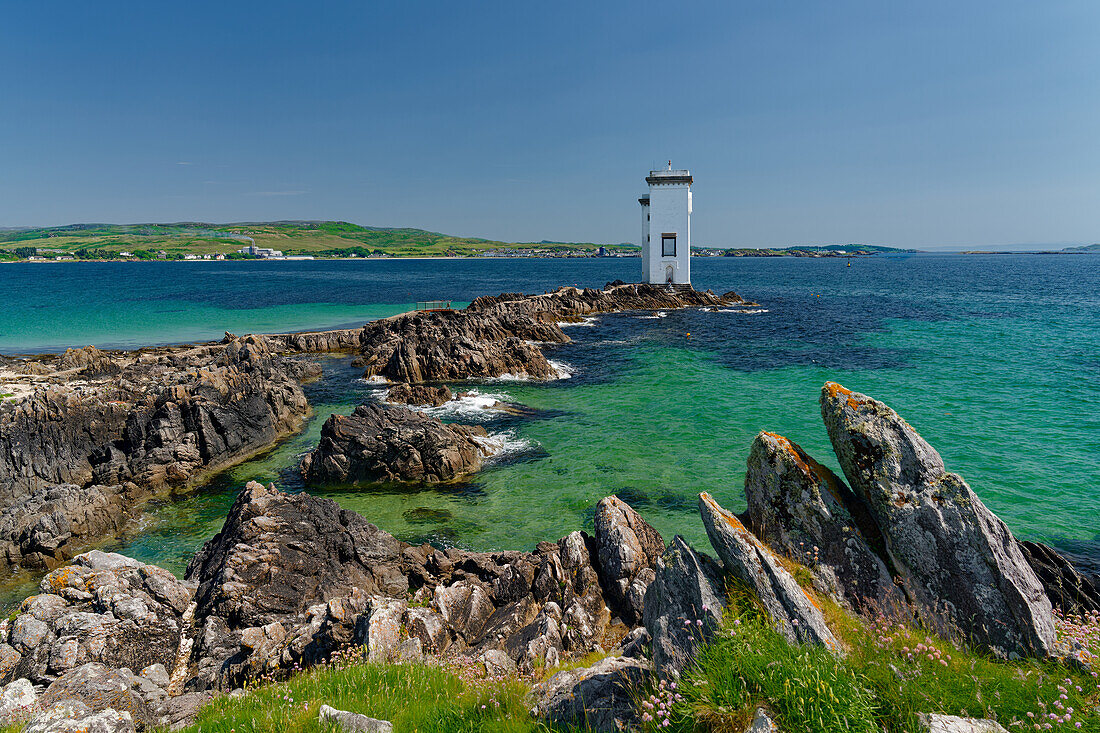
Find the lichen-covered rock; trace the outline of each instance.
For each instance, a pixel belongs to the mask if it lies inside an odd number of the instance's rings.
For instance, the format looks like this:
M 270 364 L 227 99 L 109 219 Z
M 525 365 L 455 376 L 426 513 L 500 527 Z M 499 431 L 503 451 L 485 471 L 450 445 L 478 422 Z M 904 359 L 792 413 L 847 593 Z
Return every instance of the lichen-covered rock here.
M 433 386 L 420 384 L 412 385 L 405 383 L 400 383 L 388 389 L 385 399 L 388 403 L 424 406 L 440 406 L 450 401 L 453 397 L 450 389 L 446 385 Z
M 882 548 L 881 536 L 862 502 L 836 474 L 812 458 L 799 446 L 782 436 L 762 431 L 755 439 L 750 452 L 745 483 L 745 492 L 748 504 L 748 525 L 756 536 L 773 549 L 812 569 L 817 587 L 851 608 L 866 613 L 889 613 L 904 604 L 904 597 L 896 587 L 885 564 L 872 545 Z
M 597 503 L 594 521 L 594 534 L 597 546 L 600 573 L 612 598 L 621 605 L 626 623 L 635 623 L 641 619 L 645 592 L 655 576 L 653 567 L 666 548 L 662 536 L 627 504 L 615 496 L 603 498 Z
M 490 451 L 487 433 L 483 427 L 447 424 L 434 417 L 406 408 L 367 403 L 359 406 L 350 416 L 332 415 L 323 425 L 319 446 L 302 460 L 301 469 L 306 480 L 312 483 L 366 483 L 404 481 L 431 482 L 446 481 L 478 469 Z
M 606 657 L 590 667 L 560 671 L 534 688 L 536 714 L 554 725 L 596 731 L 628 730 L 639 719 L 634 696 L 652 674 L 652 666 L 648 661 L 625 657 Z
M 779 729 L 764 708 L 756 708 L 753 719 L 749 726 L 744 733 L 779 733 Z
M 133 691 L 129 679 L 123 674 L 100 663 L 92 662 L 67 672 L 49 686 L 41 697 L 40 703 L 44 711 L 57 704 L 68 701 L 77 701 L 87 706 L 91 713 L 99 713 L 111 710 L 128 714 L 138 728 L 151 729 L 156 725 L 157 720 L 152 710 L 142 698 Z
M 657 562 L 654 581 L 649 585 L 644 599 L 643 620 L 650 635 L 653 660 L 658 674 L 663 678 L 676 677 L 694 660 L 698 648 L 715 634 L 719 627 L 725 607 L 725 591 L 722 570 L 715 561 L 695 551 L 678 535 Z
M 194 586 L 180 581 L 163 569 L 141 563 L 117 554 L 93 551 L 74 558 L 73 563 L 50 573 L 40 583 L 41 594 L 26 598 L 12 623 L 8 641 L 19 657 L 6 673 L 7 678 L 25 677 L 35 684 L 48 684 L 73 669 L 91 662 L 101 663 L 112 668 L 141 669 L 156 665 L 166 668 L 174 667 Z
M 922 613 L 926 622 L 940 626 L 947 620 L 972 641 L 1003 657 L 1048 656 L 1055 638 L 1050 600 L 1005 523 L 990 512 L 960 476 L 947 472 L 939 454 L 888 405 L 830 382 L 821 391 L 821 410 L 831 442 L 850 485 L 863 498 L 883 536 L 893 571 L 897 574 L 909 599 Z
M 782 565 L 772 551 L 758 539 L 731 513 L 724 510 L 708 493 L 701 493 L 699 500 L 700 513 L 710 541 L 727 571 L 748 585 L 753 591 L 769 615 L 776 630 L 792 643 L 812 643 L 822 645 L 834 652 L 840 652 L 839 645 L 829 629 L 820 610 L 814 601 Z
M 94 711 L 87 705 L 77 699 L 65 699 L 54 704 L 34 716 L 23 729 L 23 733 L 135 733 L 136 729 L 132 716 L 127 712 L 110 708 Z
M 25 678 L 20 678 L 5 685 L 0 693 L 0 727 L 7 726 L 27 721 L 38 709 L 37 695 L 31 682 Z

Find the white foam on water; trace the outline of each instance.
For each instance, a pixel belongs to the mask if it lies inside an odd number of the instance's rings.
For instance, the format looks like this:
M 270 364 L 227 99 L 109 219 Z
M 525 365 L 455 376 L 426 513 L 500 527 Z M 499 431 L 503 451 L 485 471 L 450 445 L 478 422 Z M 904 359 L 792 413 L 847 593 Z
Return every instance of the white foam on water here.
M 390 380 L 380 375 L 373 375 L 369 377 L 363 377 L 357 380 L 368 384 L 391 384 Z
M 498 392 L 481 393 L 475 388 L 463 393 L 462 397 L 457 397 L 439 406 L 409 407 L 436 417 L 456 416 L 468 419 L 476 419 L 503 412 L 497 403 L 507 403 L 511 399 L 508 395 Z
M 548 360 L 548 362 L 554 371 L 557 379 L 568 379 L 574 376 L 576 372 L 576 368 L 563 362 L 552 360 Z
M 472 436 L 474 441 L 478 443 L 484 455 L 494 461 L 513 455 L 524 452 L 532 446 L 531 441 L 517 436 L 514 431 L 508 430 L 496 433 L 492 433 L 485 437 L 477 436 Z
M 642 319 L 654 319 L 665 318 L 667 315 L 667 313 L 663 311 L 659 311 L 651 315 L 641 316 L 636 317 Z
M 717 312 L 730 313 L 735 313 L 745 315 L 768 313 L 769 309 L 740 309 L 732 308 L 730 309 L 721 309 Z
M 571 327 L 590 327 L 598 325 L 598 317 L 583 317 L 583 320 L 578 322 L 560 321 L 557 325 L 562 328 Z

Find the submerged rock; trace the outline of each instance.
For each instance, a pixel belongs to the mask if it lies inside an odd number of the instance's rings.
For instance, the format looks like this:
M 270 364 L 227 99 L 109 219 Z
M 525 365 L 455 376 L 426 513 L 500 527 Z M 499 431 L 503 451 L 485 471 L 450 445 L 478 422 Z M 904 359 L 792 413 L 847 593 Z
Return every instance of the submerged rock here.
M 310 483 L 368 483 L 388 481 L 446 481 L 478 469 L 488 452 L 487 433 L 483 427 L 447 424 L 434 417 L 406 408 L 367 403 L 359 406 L 350 416 L 332 415 L 323 425 L 318 447 L 304 458 L 301 465 L 302 474 Z
M 394 404 L 403 404 L 423 406 L 439 406 L 445 404 L 453 398 L 451 390 L 445 385 L 435 386 L 421 385 L 411 385 L 407 383 L 399 383 L 388 390 L 385 398 L 387 402 Z
M 771 550 L 746 529 L 736 516 L 720 507 L 708 493 L 701 493 L 699 500 L 700 513 L 710 541 L 727 571 L 743 582 L 753 591 L 768 614 L 775 629 L 791 643 L 816 643 L 836 652 L 840 651 L 839 645 L 829 629 L 820 610 L 813 600 L 783 566 Z
M 1050 655 L 1055 636 L 1051 605 L 1039 581 L 1006 525 L 990 512 L 959 475 L 947 472 L 939 454 L 891 408 L 876 400 L 830 382 L 822 389 L 821 408 L 828 434 L 846 477 L 865 502 L 883 536 L 892 569 L 896 572 L 910 601 L 919 609 L 927 622 L 942 628 L 944 619 L 975 643 L 1003 657 Z
M 663 678 L 676 677 L 694 660 L 699 647 L 714 636 L 720 625 L 725 607 L 725 591 L 722 571 L 719 565 L 709 557 L 696 552 L 678 535 L 657 562 L 655 577 L 645 593 L 643 615 L 645 626 L 651 637 L 652 654 L 657 673 Z
M 805 453 L 800 446 L 779 435 L 763 432 L 755 438 L 750 452 L 744 490 L 748 503 L 748 525 L 757 536 L 775 550 L 810 568 L 815 575 L 815 585 L 838 601 L 864 613 L 889 613 L 904 604 L 904 597 L 896 587 L 884 562 L 872 547 L 868 539 L 881 549 L 882 539 L 866 508 L 839 477 Z

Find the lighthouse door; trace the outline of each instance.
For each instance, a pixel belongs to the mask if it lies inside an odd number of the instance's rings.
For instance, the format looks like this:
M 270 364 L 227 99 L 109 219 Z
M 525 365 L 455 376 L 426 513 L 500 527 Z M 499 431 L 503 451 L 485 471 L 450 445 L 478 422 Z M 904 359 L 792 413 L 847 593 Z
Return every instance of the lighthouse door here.
M 673 284 L 674 276 L 674 268 L 671 264 L 666 267 L 666 283 Z

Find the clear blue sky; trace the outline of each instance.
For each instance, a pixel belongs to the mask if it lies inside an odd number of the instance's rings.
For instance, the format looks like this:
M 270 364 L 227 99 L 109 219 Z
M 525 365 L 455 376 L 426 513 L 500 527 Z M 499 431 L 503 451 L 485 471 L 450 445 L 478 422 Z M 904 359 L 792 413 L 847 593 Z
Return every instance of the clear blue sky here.
M 1100 4 L 1094 0 L 954 2 L 562 2 L 329 2 L 9 0 L 0 10 L 0 226 L 191 220 L 341 219 L 381 226 L 408 226 L 509 240 L 637 241 L 645 171 L 669 159 L 695 174 L 694 243 L 748 247 L 853 242 L 937 248 L 1100 242 Z

